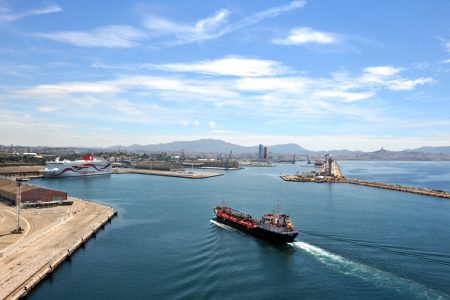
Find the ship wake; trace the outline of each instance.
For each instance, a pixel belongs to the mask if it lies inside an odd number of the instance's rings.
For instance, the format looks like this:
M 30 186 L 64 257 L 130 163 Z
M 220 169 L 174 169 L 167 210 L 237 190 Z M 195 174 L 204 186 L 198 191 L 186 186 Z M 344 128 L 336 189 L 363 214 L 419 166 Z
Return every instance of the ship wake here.
M 304 242 L 295 242 L 291 243 L 287 243 L 291 246 L 302 250 L 313 256 L 322 263 L 335 270 L 343 274 L 359 278 L 372 283 L 378 287 L 384 288 L 388 288 L 396 290 L 409 290 L 411 298 L 432 299 L 443 299 L 448 297 L 448 296 L 411 280 L 399 277 L 394 274 L 377 269 L 351 260 Z
M 232 231 L 237 231 L 237 230 L 229 226 L 219 222 L 213 219 L 211 219 L 210 222 L 215 225 L 222 228 Z

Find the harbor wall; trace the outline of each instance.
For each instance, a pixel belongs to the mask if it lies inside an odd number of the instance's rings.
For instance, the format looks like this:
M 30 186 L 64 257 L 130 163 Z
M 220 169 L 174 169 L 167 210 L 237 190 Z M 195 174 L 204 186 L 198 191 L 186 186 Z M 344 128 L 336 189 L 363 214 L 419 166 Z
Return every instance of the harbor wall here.
M 312 178 L 295 175 L 283 175 L 279 177 L 286 181 L 299 182 L 305 182 L 328 183 L 345 183 L 385 189 L 403 192 L 413 193 L 422 195 L 426 196 L 430 196 L 450 199 L 450 193 L 445 191 L 424 188 L 412 187 L 395 184 L 391 184 L 379 182 L 348 178 L 343 177 L 339 178 L 335 177 L 326 177 L 319 180 Z

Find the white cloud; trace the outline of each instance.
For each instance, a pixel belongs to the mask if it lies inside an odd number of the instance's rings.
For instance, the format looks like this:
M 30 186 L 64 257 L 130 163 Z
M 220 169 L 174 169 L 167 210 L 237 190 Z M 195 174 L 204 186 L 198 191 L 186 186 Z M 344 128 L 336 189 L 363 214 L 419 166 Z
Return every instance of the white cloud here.
M 68 43 L 75 46 L 81 47 L 130 48 L 136 47 L 144 40 L 156 40 L 164 44 L 173 45 L 184 44 L 217 38 L 223 35 L 252 25 L 268 18 L 272 18 L 289 11 L 303 6 L 305 2 L 299 1 L 294 1 L 287 5 L 272 8 L 255 14 L 233 23 L 227 22 L 230 12 L 225 9 L 221 9 L 213 15 L 207 18 L 198 20 L 193 25 L 188 25 L 173 21 L 157 16 L 147 17 L 143 22 L 143 29 L 138 28 L 126 25 L 112 25 L 98 28 L 86 31 L 62 31 L 46 33 L 36 33 L 34 36 L 60 42 Z M 54 12 L 61 10 L 58 6 L 50 6 L 45 9 L 28 12 L 26 15 Z M 19 17 L 0 10 L 0 22 L 3 19 L 8 20 Z
M 52 98 L 59 97 L 71 94 L 81 94 L 85 93 L 89 94 L 118 93 L 121 89 L 117 86 L 111 85 L 106 82 L 67 82 L 69 83 L 51 84 L 47 84 L 39 85 L 29 88 L 18 91 L 14 95 L 21 98 L 49 97 Z
M 314 82 L 308 78 L 304 77 L 267 77 L 265 78 L 243 78 L 236 81 L 236 88 L 243 91 L 263 92 L 272 91 L 289 91 L 295 93 L 299 93 L 304 91 Z
M 272 8 L 254 14 L 232 23 L 227 22 L 230 13 L 227 9 L 222 9 L 212 16 L 204 19 L 199 20 L 192 25 L 188 25 L 173 21 L 157 16 L 148 17 L 143 23 L 144 27 L 151 31 L 150 34 L 154 36 L 169 36 L 169 43 L 176 44 L 184 44 L 217 38 L 229 33 L 242 29 L 260 22 L 266 19 L 276 17 L 281 14 L 296 9 L 303 7 L 305 3 L 304 1 L 294 1 L 286 5 Z
M 292 29 L 289 36 L 283 39 L 277 39 L 273 40 L 273 44 L 286 45 L 302 45 L 311 43 L 322 44 L 334 44 L 339 42 L 339 39 L 337 35 L 333 33 L 317 31 L 307 27 L 298 28 Z
M 371 85 L 374 87 L 386 87 L 390 89 L 395 91 L 408 90 L 412 90 L 416 88 L 416 86 L 432 83 L 433 79 L 429 77 L 425 77 L 413 79 L 408 79 L 404 78 L 399 74 L 402 70 L 401 68 L 397 68 L 390 66 L 377 66 L 375 67 L 370 67 L 364 68 L 361 77 L 356 80 L 363 84 Z
M 191 31 L 193 30 L 189 27 L 184 27 L 180 30 L 180 24 L 178 24 L 172 21 L 163 18 L 158 16 L 151 16 L 153 17 L 148 17 L 144 20 L 143 25 L 145 28 L 151 31 L 150 33 L 154 36 L 158 36 L 168 34 L 176 34 L 180 32 L 181 31 Z
M 44 118 L 57 115 L 66 115 L 83 120 L 95 118 L 116 123 L 153 124 L 163 124 L 168 127 L 178 124 L 200 132 L 207 129 L 212 133 L 218 127 L 214 120 L 219 116 L 252 120 L 256 117 L 263 120 L 282 123 L 286 125 L 295 124 L 299 119 L 310 120 L 312 124 L 323 118 L 328 121 L 330 115 L 344 123 L 348 120 L 358 120 L 372 124 L 386 124 L 390 122 L 379 122 L 386 113 L 383 106 L 377 106 L 381 100 L 376 96 L 383 91 L 411 90 L 421 85 L 431 83 L 431 78 L 413 78 L 403 75 L 401 69 L 390 66 L 381 66 L 365 68 L 355 74 L 337 73 L 322 77 L 317 77 L 281 72 L 272 76 L 255 77 L 266 72 L 255 74 L 240 70 L 237 78 L 220 76 L 231 72 L 217 67 L 217 62 L 226 61 L 227 57 L 222 60 L 204 61 L 188 64 L 178 64 L 167 73 L 150 76 L 125 76 L 115 77 L 108 80 L 66 82 L 37 85 L 22 89 L 1 91 L 0 101 L 15 99 L 23 99 L 28 101 L 16 101 L 28 106 L 36 105 L 36 112 Z M 196 72 L 205 71 L 212 75 L 195 77 L 171 73 L 180 72 L 192 65 Z M 219 129 L 226 127 L 234 131 L 234 127 L 222 122 Z M 59 114 L 44 114 L 58 109 Z M 269 62 L 267 74 L 273 73 Z M 164 69 L 158 65 L 153 68 L 159 71 Z M 367 80 L 368 74 L 377 80 Z M 278 62 L 273 62 L 276 67 Z M 205 115 L 209 120 L 204 120 Z
M 394 75 L 398 74 L 401 70 L 400 68 L 396 68 L 389 66 L 374 66 L 372 67 L 367 67 L 363 69 L 362 74 L 358 80 L 360 82 L 364 84 L 382 85 L 386 85 L 388 80 L 392 79 Z
M 129 71 L 146 70 L 152 71 L 157 70 L 172 72 L 191 73 L 196 73 L 214 75 L 249 77 L 276 76 L 293 73 L 291 69 L 283 64 L 276 61 L 242 57 L 236 56 L 225 56 L 227 57 L 213 60 L 206 60 L 188 63 L 156 64 L 119 64 L 115 65 L 100 63 L 96 63 L 92 64 L 92 67 L 100 69 L 113 69 Z
M 183 127 L 187 127 L 191 126 L 196 128 L 200 126 L 201 124 L 201 122 L 197 120 L 183 120 L 179 122 Z
M 80 47 L 86 47 L 125 48 L 131 48 L 137 46 L 141 40 L 146 39 L 147 35 L 142 31 L 133 27 L 125 25 L 112 25 L 99 28 L 87 32 L 81 31 L 66 31 L 46 33 L 40 33 L 34 34 L 38 37 L 55 41 L 68 43 Z
M 183 44 L 184 43 L 190 43 L 195 41 L 199 41 L 216 37 L 219 26 L 225 22 L 229 14 L 228 10 L 222 9 L 212 16 L 208 18 L 199 20 L 192 26 L 180 24 L 174 22 L 160 17 L 151 17 L 146 19 L 143 24 L 145 28 L 152 31 L 153 35 L 175 34 L 177 38 L 177 43 Z
M 330 90 L 328 91 L 320 91 L 316 93 L 315 92 L 315 96 L 323 98 L 335 98 L 344 100 L 346 102 L 353 102 L 367 99 L 372 97 L 375 95 L 371 92 L 359 92 L 361 93 L 353 92 L 348 92 L 336 90 Z
M 399 80 L 393 80 L 388 83 L 388 87 L 392 90 L 398 91 L 403 90 L 413 90 L 416 86 L 431 83 L 433 82 L 433 79 L 429 77 L 425 77 L 427 78 L 420 78 L 412 80 L 407 80 L 403 79 Z
M 307 3 L 304 1 L 295 1 L 283 6 L 275 7 L 259 12 L 243 19 L 234 23 L 232 23 L 227 26 L 222 30 L 221 35 L 241 29 L 260 22 L 266 19 L 271 18 L 277 17 L 281 14 L 297 9 L 301 8 Z
M 441 61 L 441 63 L 446 64 L 446 63 L 450 63 L 450 59 L 446 59 L 446 60 Z
M 59 6 L 55 4 L 51 5 L 47 5 L 46 7 L 27 11 L 18 13 L 14 13 L 9 9 L 5 7 L 0 7 L 0 23 L 5 22 L 11 22 L 19 20 L 25 18 L 25 17 L 34 16 L 52 13 L 61 12 L 62 8 Z
M 377 66 L 373 67 L 367 67 L 363 69 L 363 73 L 375 76 L 384 77 L 392 76 L 400 72 L 402 70 L 399 68 L 395 68 L 391 66 Z
M 258 112 L 266 114 L 301 114 L 310 116 L 334 112 L 345 115 L 363 115 L 368 118 L 369 113 L 353 109 L 346 109 L 345 103 L 356 102 L 376 97 L 378 91 L 384 89 L 396 91 L 411 90 L 420 85 L 431 83 L 433 78 L 406 78 L 399 75 L 400 69 L 392 67 L 371 67 L 363 69 L 360 76 L 341 75 L 319 78 L 286 74 L 281 74 L 277 76 L 257 77 L 249 77 L 274 72 L 270 69 L 254 74 L 248 69 L 235 70 L 221 69 L 221 64 L 225 60 L 209 61 L 191 64 L 179 64 L 171 66 L 171 71 L 183 71 L 191 66 L 196 71 L 207 71 L 214 75 L 219 75 L 238 72 L 232 75 L 249 76 L 235 79 L 217 76 L 203 77 L 198 79 L 179 76 L 164 75 L 154 76 L 124 76 L 109 80 L 89 82 L 68 82 L 38 85 L 4 94 L 0 98 L 6 99 L 15 98 L 39 100 L 45 98 L 50 100 L 65 99 L 70 96 L 81 96 L 95 105 L 98 101 L 104 102 L 98 98 L 110 99 L 114 96 L 121 98 L 143 93 L 158 101 L 165 103 L 173 103 L 175 109 L 183 111 L 189 108 L 195 108 L 206 105 L 213 105 L 208 109 L 224 109 L 228 107 L 237 108 L 240 114 L 246 111 L 253 113 Z M 121 102 L 117 99 L 111 103 L 112 107 L 128 115 L 137 115 L 141 114 L 140 107 L 130 106 L 129 102 Z
M 201 61 L 187 64 L 175 63 L 177 64 L 167 64 L 158 67 L 164 70 L 182 72 L 192 72 L 219 75 L 226 75 L 246 77 L 273 76 L 283 74 L 289 72 L 288 68 L 284 66 L 280 63 L 275 61 L 243 58 L 239 57 L 226 57 L 222 59 Z
M 67 82 L 52 84 L 44 84 L 16 91 L 3 97 L 29 98 L 33 99 L 47 97 L 52 99 L 69 95 L 90 95 L 99 94 L 117 95 L 133 91 L 153 91 L 156 97 L 171 100 L 175 99 L 198 100 L 215 103 L 220 107 L 226 103 L 239 106 L 248 101 L 262 101 L 266 103 L 297 103 L 303 99 L 317 99 L 342 100 L 346 102 L 352 102 L 367 99 L 376 95 L 376 89 L 387 88 L 393 90 L 411 90 L 417 86 L 427 84 L 433 81 L 430 77 L 412 79 L 403 77 L 398 74 L 400 69 L 391 67 L 371 67 L 363 69 L 362 75 L 354 77 L 342 76 L 323 78 L 292 76 L 279 72 L 279 76 L 253 77 L 278 73 L 278 62 L 256 60 L 240 58 L 236 59 L 225 58 L 221 60 L 201 62 L 190 64 L 175 64 L 162 66 L 173 71 L 184 71 L 207 72 L 213 75 L 238 75 L 244 77 L 236 79 L 225 79 L 213 76 L 199 79 L 178 77 L 171 77 L 167 75 L 153 76 L 123 76 L 115 79 L 92 82 Z M 236 65 L 237 70 L 227 69 L 226 64 L 230 61 L 230 66 Z M 256 71 L 251 69 L 251 65 L 262 66 Z M 239 61 L 244 66 L 239 70 Z
M 56 106 L 39 106 L 38 109 L 39 112 L 53 112 L 58 110 L 59 108 Z
M 120 100 L 118 101 L 114 101 L 111 105 L 114 109 L 127 115 L 133 116 L 136 117 L 142 117 L 145 115 L 145 111 L 143 111 L 141 107 L 134 104 L 128 101 L 124 100 Z

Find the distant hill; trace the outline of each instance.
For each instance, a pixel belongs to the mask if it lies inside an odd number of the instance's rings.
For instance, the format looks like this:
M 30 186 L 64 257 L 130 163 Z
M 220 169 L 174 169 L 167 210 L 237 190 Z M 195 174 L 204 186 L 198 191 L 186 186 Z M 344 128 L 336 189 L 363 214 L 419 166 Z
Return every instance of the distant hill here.
M 302 147 L 297 144 L 291 143 L 287 144 L 283 144 L 268 146 L 268 149 L 270 153 L 290 154 L 292 153 L 299 154 L 309 154 L 314 152 L 309 150 L 308 150 Z M 257 147 L 256 150 L 257 152 Z
M 363 160 L 450 160 L 450 147 L 423 147 L 415 149 L 400 151 L 391 151 L 383 149 L 371 152 L 353 151 L 345 149 L 341 150 L 313 151 L 306 149 L 295 143 L 287 143 L 289 144 L 268 145 L 269 153 L 274 154 L 296 154 L 307 155 L 315 157 L 325 154 L 329 154 L 333 155 L 338 159 Z M 236 154 L 245 154 L 258 153 L 258 145 L 252 146 L 242 146 L 215 139 L 201 139 L 192 141 L 178 141 L 167 143 L 140 145 L 136 144 L 129 146 L 113 146 L 106 149 L 111 150 L 118 150 L 136 152 L 180 152 L 183 150 L 187 153 L 227 153 L 231 151 Z
M 372 152 L 352 152 L 351 154 L 335 155 L 336 158 L 342 160 L 363 160 L 374 161 L 378 160 L 383 161 L 431 161 L 446 160 L 450 160 L 450 154 L 434 153 L 429 153 L 410 151 L 391 151 L 383 149 Z
M 202 139 L 191 141 L 178 141 L 166 143 L 143 145 L 135 144 L 128 146 L 117 145 L 106 148 L 62 147 L 48 147 L 46 146 L 32 147 L 33 152 L 46 152 L 51 150 L 60 153 L 76 153 L 110 151 L 121 151 L 147 153 L 166 152 L 179 153 L 183 150 L 187 153 L 208 153 L 227 154 L 231 150 L 235 154 L 253 154 L 258 153 L 258 145 L 252 146 L 243 146 L 215 139 Z M 340 160 L 398 160 L 421 161 L 450 161 L 450 146 L 436 147 L 424 147 L 400 151 L 391 151 L 383 149 L 371 152 L 353 151 L 345 149 L 341 150 L 313 151 L 306 149 L 295 143 L 287 143 L 289 144 L 268 145 L 270 155 L 275 154 L 282 154 L 287 155 L 294 154 L 303 156 L 308 155 L 314 159 L 324 154 L 330 154 Z M 11 146 L 0 145 L 0 151 L 6 152 L 10 151 Z M 23 149 L 28 148 L 25 146 L 15 146 Z
M 422 147 L 414 149 L 405 150 L 405 151 L 410 152 L 417 152 L 435 154 L 450 154 L 450 146 L 443 146 L 439 147 Z
M 258 153 L 258 146 L 243 146 L 222 141 L 223 140 L 209 139 L 199 139 L 201 140 L 189 141 L 179 141 L 167 143 L 144 145 L 118 146 L 114 146 L 107 148 L 110 150 L 120 150 L 150 152 L 164 151 L 169 152 L 179 152 L 183 150 L 186 152 L 209 153 L 228 153 L 229 151 L 233 151 L 233 153 Z M 290 143 L 292 144 L 284 144 L 268 146 L 270 154 L 271 153 L 290 154 L 288 153 L 304 154 L 315 153 L 296 144 Z
M 350 155 L 355 153 L 359 153 L 362 151 L 353 151 L 345 149 L 341 149 L 343 150 L 337 150 L 319 151 L 313 152 L 313 154 L 318 155 L 328 154 L 335 155 Z

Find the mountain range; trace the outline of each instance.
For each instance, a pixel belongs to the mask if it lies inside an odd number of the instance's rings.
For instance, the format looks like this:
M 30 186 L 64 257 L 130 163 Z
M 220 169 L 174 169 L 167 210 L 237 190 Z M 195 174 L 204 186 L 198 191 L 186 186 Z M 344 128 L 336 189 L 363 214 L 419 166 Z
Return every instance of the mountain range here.
M 124 151 L 139 152 L 156 152 L 160 151 L 171 152 L 179 152 L 184 151 L 188 153 L 227 153 L 230 151 L 237 154 L 252 153 L 258 153 L 258 146 L 243 146 L 226 142 L 221 140 L 213 139 L 202 139 L 191 141 L 178 141 L 167 143 L 143 145 L 136 144 L 128 146 L 124 146 L 120 145 L 108 147 L 107 149 L 116 151 L 120 150 Z M 418 156 L 422 159 L 426 159 L 427 155 L 420 155 L 418 153 L 432 155 L 450 155 L 450 146 L 438 147 L 423 147 L 415 149 L 409 149 L 402 151 L 390 151 L 382 149 L 374 152 L 368 152 L 345 150 L 336 150 L 316 151 L 308 150 L 297 144 L 292 143 L 267 146 L 270 153 L 286 154 L 320 155 L 328 153 L 337 156 L 366 157 L 370 156 L 376 158 L 381 158 L 386 156 L 391 157 L 404 157 L 411 158 Z

